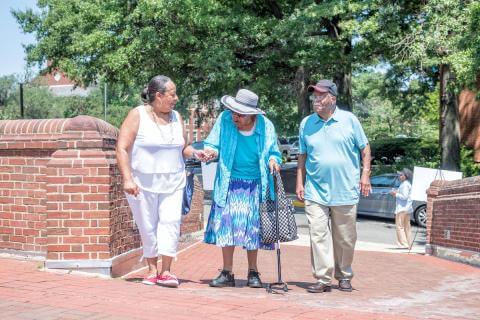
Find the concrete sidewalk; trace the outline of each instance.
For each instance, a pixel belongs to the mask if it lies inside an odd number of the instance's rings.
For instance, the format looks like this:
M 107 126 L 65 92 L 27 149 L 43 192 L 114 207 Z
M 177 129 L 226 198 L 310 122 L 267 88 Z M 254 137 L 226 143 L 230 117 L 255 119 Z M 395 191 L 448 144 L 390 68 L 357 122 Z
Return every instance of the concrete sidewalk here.
M 234 271 L 237 281 L 237 287 L 224 289 L 210 288 L 207 281 L 216 276 L 221 265 L 221 252 L 219 248 L 198 242 L 193 242 L 179 254 L 173 270 L 181 280 L 180 288 L 172 289 L 156 286 L 150 287 L 139 283 L 142 272 L 138 272 L 125 279 L 105 279 L 71 273 L 45 271 L 38 268 L 39 262 L 0 258 L 0 319 L 207 319 L 438 319 L 480 319 L 480 269 L 420 254 L 395 253 L 372 251 L 357 251 L 354 264 L 355 277 L 352 283 L 355 289 L 351 294 L 334 289 L 331 293 L 311 294 L 306 292 L 305 287 L 312 282 L 309 247 L 299 244 L 282 246 L 283 277 L 289 284 L 290 292 L 283 294 L 269 294 L 263 289 L 252 289 L 245 286 L 247 269 L 246 254 L 243 250 L 236 250 Z M 259 264 L 262 280 L 267 283 L 276 280 L 276 251 L 260 251 Z

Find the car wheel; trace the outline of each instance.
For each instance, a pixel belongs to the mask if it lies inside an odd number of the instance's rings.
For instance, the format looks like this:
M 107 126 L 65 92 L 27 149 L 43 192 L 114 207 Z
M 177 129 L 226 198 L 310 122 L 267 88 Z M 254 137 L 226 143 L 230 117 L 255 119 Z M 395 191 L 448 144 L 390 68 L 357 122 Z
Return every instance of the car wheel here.
M 427 218 L 427 214 L 426 205 L 421 205 L 423 206 L 418 207 L 415 212 L 414 214 L 415 220 L 418 226 L 425 228 L 426 228 Z

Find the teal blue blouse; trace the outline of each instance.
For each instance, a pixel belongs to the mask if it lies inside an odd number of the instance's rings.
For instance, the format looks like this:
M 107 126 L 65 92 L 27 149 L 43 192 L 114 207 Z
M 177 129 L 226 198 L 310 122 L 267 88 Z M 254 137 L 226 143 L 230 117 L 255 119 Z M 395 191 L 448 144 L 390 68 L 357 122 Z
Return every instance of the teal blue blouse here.
M 219 207 L 224 207 L 226 203 L 226 199 L 232 171 L 237 145 L 239 132 L 233 121 L 231 111 L 226 110 L 219 115 L 209 135 L 204 142 L 205 149 L 210 149 L 218 152 L 218 164 L 217 171 L 214 183 L 213 199 Z M 257 115 L 256 126 L 254 132 L 257 150 L 260 174 L 261 186 L 261 202 L 266 198 L 267 188 L 269 185 L 273 186 L 273 178 L 270 174 L 268 164 L 270 159 L 274 159 L 278 164 L 281 164 L 281 154 L 278 147 L 277 141 L 277 137 L 273 123 L 262 115 Z M 271 191 L 270 196 L 274 199 L 273 188 L 270 188 Z
M 239 132 L 238 137 L 236 152 L 235 153 L 231 176 L 235 178 L 252 179 L 259 179 L 261 176 L 259 165 L 259 158 L 257 150 L 256 138 L 255 135 L 245 136 Z

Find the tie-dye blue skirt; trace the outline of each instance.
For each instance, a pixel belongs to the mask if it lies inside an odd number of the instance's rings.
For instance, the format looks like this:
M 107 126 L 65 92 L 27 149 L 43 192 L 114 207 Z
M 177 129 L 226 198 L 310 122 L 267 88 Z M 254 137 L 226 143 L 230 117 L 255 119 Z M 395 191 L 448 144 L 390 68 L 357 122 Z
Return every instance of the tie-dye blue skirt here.
M 260 182 L 257 178 L 252 180 L 248 179 L 231 178 L 229 185 L 225 207 L 220 207 L 213 200 L 204 239 L 205 243 L 214 244 L 221 247 L 234 246 L 241 246 L 247 250 L 265 249 L 270 250 L 274 249 L 274 244 L 261 244 L 260 237 L 260 220 L 259 216 L 260 206 Z

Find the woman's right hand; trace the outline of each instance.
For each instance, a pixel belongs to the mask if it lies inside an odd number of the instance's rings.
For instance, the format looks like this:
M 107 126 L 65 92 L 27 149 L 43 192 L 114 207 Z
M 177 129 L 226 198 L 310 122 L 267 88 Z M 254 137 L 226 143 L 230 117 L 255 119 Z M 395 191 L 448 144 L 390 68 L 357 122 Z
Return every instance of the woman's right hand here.
M 137 184 L 132 180 L 127 180 L 129 181 L 124 181 L 124 185 L 123 188 L 126 193 L 132 195 L 136 197 L 139 193 L 139 188 Z

